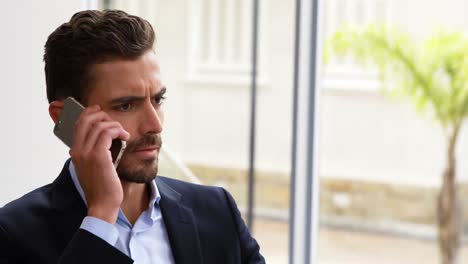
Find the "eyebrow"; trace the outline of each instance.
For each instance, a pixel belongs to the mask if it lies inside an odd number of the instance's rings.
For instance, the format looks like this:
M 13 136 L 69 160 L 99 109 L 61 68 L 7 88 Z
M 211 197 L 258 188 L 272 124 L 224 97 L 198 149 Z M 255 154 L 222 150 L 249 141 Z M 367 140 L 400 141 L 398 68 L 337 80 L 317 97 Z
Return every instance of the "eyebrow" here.
M 145 98 L 145 96 L 126 96 L 122 97 L 116 98 L 110 101 L 110 104 L 113 105 L 119 104 L 123 104 L 131 102 L 143 101 Z M 164 85 L 160 90 L 160 91 L 150 97 L 154 98 L 162 98 L 166 92 L 167 90 L 167 89 Z

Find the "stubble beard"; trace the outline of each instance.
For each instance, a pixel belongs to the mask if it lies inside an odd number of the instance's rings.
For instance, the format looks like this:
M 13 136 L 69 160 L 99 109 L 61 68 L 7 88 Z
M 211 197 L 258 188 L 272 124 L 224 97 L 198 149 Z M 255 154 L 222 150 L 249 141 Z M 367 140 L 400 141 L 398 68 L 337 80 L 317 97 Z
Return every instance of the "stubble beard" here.
M 131 156 L 133 151 L 142 147 L 154 145 L 161 147 L 162 143 L 160 135 L 156 134 L 151 134 L 141 137 L 143 138 L 138 139 L 133 142 L 128 142 L 127 147 L 118 166 L 116 170 L 120 179 L 124 181 L 136 183 L 148 183 L 152 181 L 156 178 L 158 170 L 158 160 L 159 150 L 154 158 L 141 160 L 142 159 L 137 159 L 133 156 Z

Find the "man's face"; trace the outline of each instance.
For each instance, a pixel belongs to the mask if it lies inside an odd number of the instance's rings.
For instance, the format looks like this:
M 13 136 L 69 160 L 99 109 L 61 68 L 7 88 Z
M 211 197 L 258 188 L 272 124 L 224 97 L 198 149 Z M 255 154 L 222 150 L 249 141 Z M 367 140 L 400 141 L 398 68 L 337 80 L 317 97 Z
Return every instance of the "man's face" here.
M 157 173 L 158 163 L 158 156 L 161 145 L 161 135 L 164 117 L 161 103 L 166 89 L 161 82 L 159 65 L 153 51 L 149 51 L 137 59 L 133 60 L 126 60 L 120 59 L 98 64 L 91 65 L 91 82 L 87 102 L 89 106 L 97 104 L 114 120 L 119 122 L 126 131 L 130 133 L 130 138 L 127 142 L 127 147 L 118 166 L 117 171 L 121 180 L 130 182 L 145 183 L 153 180 Z

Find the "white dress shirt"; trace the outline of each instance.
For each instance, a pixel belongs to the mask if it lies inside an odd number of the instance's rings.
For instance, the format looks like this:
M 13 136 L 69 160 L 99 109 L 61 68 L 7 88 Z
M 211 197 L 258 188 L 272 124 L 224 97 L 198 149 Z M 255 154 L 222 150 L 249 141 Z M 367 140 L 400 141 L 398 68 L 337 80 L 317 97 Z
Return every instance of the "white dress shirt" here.
M 114 225 L 94 217 L 86 216 L 81 224 L 80 228 L 92 233 L 118 249 L 133 259 L 135 264 L 143 264 L 164 263 L 173 264 L 174 260 L 162 214 L 159 205 L 161 197 L 155 181 L 150 182 L 151 192 L 151 198 L 147 209 L 139 217 L 133 227 L 120 208 L 119 213 L 116 223 Z M 77 176 L 73 162 L 70 161 L 69 171 L 74 184 L 85 204 L 87 204 L 84 193 Z

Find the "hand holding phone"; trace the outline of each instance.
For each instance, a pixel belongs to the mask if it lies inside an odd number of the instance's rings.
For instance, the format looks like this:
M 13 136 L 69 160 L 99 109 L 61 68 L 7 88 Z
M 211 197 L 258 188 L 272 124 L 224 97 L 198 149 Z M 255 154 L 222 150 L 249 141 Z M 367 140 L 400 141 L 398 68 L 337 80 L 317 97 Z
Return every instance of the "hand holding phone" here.
M 115 121 L 97 105 L 91 106 L 85 108 L 72 98 L 67 98 L 64 102 L 61 114 L 57 123 L 54 129 L 54 133 L 70 148 L 70 153 L 80 184 L 83 189 L 87 203 L 88 209 L 88 216 L 96 217 L 112 224 L 116 221 L 119 209 L 123 200 L 123 193 L 122 184 L 116 170 L 119 161 L 125 147 L 125 140 L 128 140 L 130 136 L 123 128 L 120 123 Z
M 72 146 L 74 141 L 74 137 L 75 123 L 79 119 L 80 115 L 84 109 L 82 105 L 72 97 L 68 97 L 64 102 L 63 108 L 61 113 L 59 119 L 54 128 L 54 134 L 66 144 L 70 149 Z M 126 142 L 122 140 L 117 138 L 112 141 L 112 145 L 110 149 L 112 156 L 112 160 L 116 169 L 124 152 L 126 147 Z

